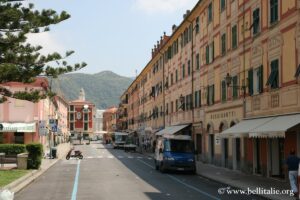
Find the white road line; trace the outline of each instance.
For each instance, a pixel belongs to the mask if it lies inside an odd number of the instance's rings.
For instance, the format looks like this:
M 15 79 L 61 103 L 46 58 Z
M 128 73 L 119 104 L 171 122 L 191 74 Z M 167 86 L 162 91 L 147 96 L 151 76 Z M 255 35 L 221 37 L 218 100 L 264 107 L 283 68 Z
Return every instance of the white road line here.
M 103 156 L 97 156 L 97 158 L 103 158 Z
M 197 188 L 193 186 L 183 182 L 177 178 L 171 175 L 167 175 L 168 177 L 177 182 L 185 186 L 198 192 L 202 194 L 211 198 L 212 199 L 216 200 L 220 200 L 220 199 L 216 197 L 211 195 L 208 193 Z M 141 160 L 137 160 L 144 164 L 153 169 L 156 169 L 153 166 Z
M 118 158 L 124 158 L 124 156 L 118 156 Z
M 111 158 L 110 159 L 114 158 L 114 156 L 107 156 L 107 158 Z
M 91 156 L 86 157 L 89 159 L 94 158 Z
M 144 158 L 139 156 L 136 158 L 140 159 Z
M 126 158 L 133 159 L 135 157 L 129 156 Z

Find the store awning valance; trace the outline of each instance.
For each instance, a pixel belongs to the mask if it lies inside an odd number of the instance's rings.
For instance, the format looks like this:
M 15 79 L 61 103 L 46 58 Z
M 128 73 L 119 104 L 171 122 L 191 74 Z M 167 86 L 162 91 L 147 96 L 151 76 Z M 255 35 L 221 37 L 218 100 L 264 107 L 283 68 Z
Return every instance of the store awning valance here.
M 164 134 L 174 134 L 185 128 L 189 126 L 189 124 L 185 125 L 177 125 L 166 127 L 160 131 L 155 134 L 156 136 L 160 136 Z
M 288 115 L 276 116 L 271 120 L 264 124 L 257 127 L 249 132 L 249 137 L 275 137 L 285 137 L 285 132 L 294 127 L 300 124 L 300 114 L 290 114 Z
M 220 134 L 220 137 L 226 138 L 229 137 L 237 137 L 248 136 L 249 131 L 250 132 L 257 127 L 266 123 L 274 118 L 275 117 L 268 117 L 264 118 L 255 118 L 242 120 L 242 121 L 232 127 L 227 129 Z
M 36 123 L 34 122 L 32 123 L 0 123 L 2 125 L 0 131 L 1 132 L 26 132 L 30 133 L 32 132 L 36 132 Z

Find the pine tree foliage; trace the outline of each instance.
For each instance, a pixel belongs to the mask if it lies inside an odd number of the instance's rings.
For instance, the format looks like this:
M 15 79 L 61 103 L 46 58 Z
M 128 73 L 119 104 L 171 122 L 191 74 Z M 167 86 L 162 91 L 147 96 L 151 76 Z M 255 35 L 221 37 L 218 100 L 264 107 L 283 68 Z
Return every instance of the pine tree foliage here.
M 39 11 L 34 9 L 34 4 L 25 4 L 23 0 L 0 0 L 0 85 L 9 82 L 15 82 L 30 83 L 34 82 L 36 77 L 41 76 L 56 78 L 60 75 L 70 72 L 76 71 L 86 66 L 86 63 L 83 62 L 79 64 L 69 65 L 65 59 L 71 56 L 75 51 L 67 51 L 64 56 L 56 52 L 46 55 L 40 55 L 41 46 L 36 46 L 26 43 L 28 34 L 31 33 L 36 34 L 42 32 L 49 31 L 51 26 L 59 23 L 70 18 L 70 15 L 65 11 L 58 13 L 51 9 L 47 9 Z M 53 92 L 49 91 L 45 94 L 35 90 L 14 93 L 5 88 L 0 86 L 0 103 L 5 101 L 7 97 L 11 97 L 35 102 L 48 96 L 53 96 Z

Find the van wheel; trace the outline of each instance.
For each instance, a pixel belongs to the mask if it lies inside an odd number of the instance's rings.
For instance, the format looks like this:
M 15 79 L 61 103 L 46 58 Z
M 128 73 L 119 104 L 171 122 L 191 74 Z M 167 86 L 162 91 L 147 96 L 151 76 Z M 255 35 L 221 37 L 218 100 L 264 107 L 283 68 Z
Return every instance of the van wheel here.
M 166 171 L 165 167 L 163 163 L 162 161 L 159 167 L 160 172 L 165 173 Z
M 155 159 L 154 163 L 155 161 L 155 169 L 158 170 L 159 170 L 159 166 L 157 165 L 157 161 Z

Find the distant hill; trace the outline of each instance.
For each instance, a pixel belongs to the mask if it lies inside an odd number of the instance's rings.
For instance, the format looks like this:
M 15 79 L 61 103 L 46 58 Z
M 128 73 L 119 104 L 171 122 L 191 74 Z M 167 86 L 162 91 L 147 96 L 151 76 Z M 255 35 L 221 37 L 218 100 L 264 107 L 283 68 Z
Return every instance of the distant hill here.
M 85 91 L 86 100 L 93 102 L 97 108 L 102 109 L 106 108 L 113 105 L 118 105 L 120 97 L 123 93 L 126 90 L 133 80 L 132 78 L 124 77 L 116 74 L 110 71 L 105 71 L 95 74 L 91 74 L 77 73 L 61 75 L 58 79 L 53 79 L 52 84 L 53 91 L 63 96 L 69 101 L 78 99 L 80 89 L 83 88 Z

